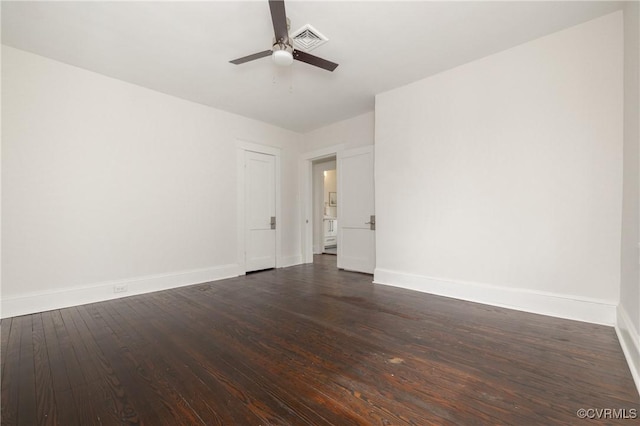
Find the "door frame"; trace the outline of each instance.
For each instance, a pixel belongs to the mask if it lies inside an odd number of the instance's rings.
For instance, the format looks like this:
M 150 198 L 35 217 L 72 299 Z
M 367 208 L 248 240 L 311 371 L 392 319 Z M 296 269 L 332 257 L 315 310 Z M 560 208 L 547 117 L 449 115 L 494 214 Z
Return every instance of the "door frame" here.
M 275 248 L 276 268 L 281 267 L 282 263 L 282 234 L 281 229 L 282 225 L 281 214 L 281 149 L 279 148 L 239 139 L 236 139 L 236 145 L 237 167 L 237 210 L 236 214 L 237 222 L 237 257 L 238 271 L 240 275 L 246 275 L 246 248 L 245 197 L 245 152 L 248 151 L 263 154 L 275 156 L 275 205 L 276 223 Z
M 344 144 L 338 144 L 310 152 L 301 154 L 299 164 L 299 172 L 301 185 L 300 189 L 301 209 L 300 215 L 301 219 L 301 233 L 302 263 L 313 263 L 313 175 L 312 170 L 314 161 L 325 159 L 336 156 L 336 168 L 341 154 L 344 149 Z M 340 184 L 340 175 L 337 173 L 337 188 Z M 338 207 L 340 204 L 340 195 L 338 192 Z

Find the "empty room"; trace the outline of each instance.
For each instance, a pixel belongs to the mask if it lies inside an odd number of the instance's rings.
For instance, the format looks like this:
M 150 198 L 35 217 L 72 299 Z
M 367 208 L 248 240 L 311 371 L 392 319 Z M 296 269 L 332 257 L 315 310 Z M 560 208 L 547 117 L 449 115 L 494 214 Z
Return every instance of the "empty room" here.
M 241 0 L 233 1 L 1 1 L 1 146 L 0 421 L 2 425 L 496 425 L 637 424 L 640 412 L 640 1 L 369 1 Z

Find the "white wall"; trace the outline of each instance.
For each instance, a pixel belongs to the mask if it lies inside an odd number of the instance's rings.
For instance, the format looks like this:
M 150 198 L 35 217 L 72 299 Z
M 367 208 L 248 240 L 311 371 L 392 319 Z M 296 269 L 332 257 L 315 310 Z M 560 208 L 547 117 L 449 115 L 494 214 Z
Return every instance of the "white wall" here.
M 4 316 L 114 297 L 113 280 L 129 284 L 129 294 L 237 275 L 236 242 L 236 139 L 282 147 L 282 252 L 284 258 L 300 260 L 300 242 L 297 176 L 299 134 L 176 98 L 5 46 L 2 50 L 2 207 L 2 303 Z
M 639 271 L 640 213 L 640 104 L 640 68 L 639 64 L 640 50 L 640 7 L 638 2 L 625 2 L 624 19 L 624 156 L 621 265 L 621 285 L 617 327 L 619 337 L 637 386 L 640 391 L 640 275 Z
M 619 296 L 620 271 L 622 140 L 622 14 L 617 12 L 459 67 L 376 97 L 375 141 L 376 212 L 378 216 L 376 281 L 461 298 L 570 318 L 613 324 Z
M 302 138 L 303 142 L 302 152 L 310 152 L 337 145 L 343 145 L 345 150 L 362 146 L 370 145 L 374 143 L 374 112 L 369 112 L 364 114 L 326 126 L 304 134 Z

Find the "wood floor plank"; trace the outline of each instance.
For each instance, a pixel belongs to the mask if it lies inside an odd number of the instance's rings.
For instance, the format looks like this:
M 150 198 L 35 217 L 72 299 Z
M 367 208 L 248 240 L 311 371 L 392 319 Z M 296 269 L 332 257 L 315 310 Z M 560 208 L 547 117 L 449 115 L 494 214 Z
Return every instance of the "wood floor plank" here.
M 534 347 L 525 346 L 526 350 L 519 356 L 525 360 L 519 360 L 511 349 L 511 345 L 503 345 L 496 342 L 491 343 L 491 336 L 486 333 L 481 334 L 482 338 L 487 338 L 492 346 L 485 346 L 482 341 L 472 345 L 465 341 L 457 341 L 443 351 L 441 343 L 446 343 L 447 337 L 441 336 L 438 347 L 425 346 L 420 342 L 412 342 L 412 336 L 404 336 L 399 325 L 390 329 L 398 330 L 392 335 L 385 334 L 383 330 L 376 330 L 368 324 L 357 324 L 350 318 L 349 328 L 361 331 L 351 337 L 357 339 L 361 336 L 367 336 L 367 339 L 357 346 L 366 347 L 369 341 L 384 342 L 387 348 L 401 348 L 416 350 L 423 350 L 419 358 L 428 358 L 434 351 L 439 353 L 442 360 L 440 368 L 445 368 L 452 364 L 461 367 L 476 367 L 480 369 L 467 369 L 468 374 L 477 375 L 482 373 L 486 366 L 493 368 L 497 363 L 494 361 L 503 361 L 503 369 L 504 373 L 523 374 L 530 376 L 524 381 L 529 385 L 543 379 L 538 390 L 546 389 L 561 379 L 567 385 L 575 386 L 578 378 L 584 374 L 584 365 L 578 365 L 577 369 L 555 356 L 553 362 L 564 367 L 560 372 L 561 376 L 556 372 L 553 377 L 545 377 L 544 371 L 540 371 L 541 360 Z M 492 358 L 493 363 L 474 363 L 468 354 L 479 347 Z M 309 307 L 300 302 L 295 309 L 304 310 L 308 313 L 317 307 L 318 302 Z M 500 372 L 494 370 L 489 370 L 483 379 L 488 380 Z M 358 312 L 358 308 L 351 307 L 354 318 L 361 318 L 366 316 Z M 601 387 L 592 391 L 602 393 L 602 387 L 608 380 L 604 376 L 600 381 Z M 384 323 L 391 326 L 397 318 L 390 317 L 385 319 Z M 337 324 L 338 330 L 345 328 L 346 324 Z M 266 317 L 271 318 L 276 314 L 270 312 Z M 504 371 L 505 366 L 513 371 Z M 473 335 L 468 337 L 473 340 Z M 525 351 L 530 349 L 530 354 Z M 502 352 L 507 352 L 506 357 Z M 502 341 L 505 336 L 501 335 Z M 329 326 L 325 323 L 323 327 Z
M 483 352 L 492 352 L 494 358 L 500 358 L 504 361 L 505 365 L 514 364 L 513 355 L 508 353 L 510 350 L 511 351 L 515 348 L 525 347 L 525 351 L 521 351 L 528 362 L 517 367 L 519 372 L 528 372 L 537 378 L 544 378 L 546 370 L 545 368 L 539 369 L 540 365 L 544 366 L 544 360 L 537 360 L 541 357 L 536 357 L 536 350 L 537 342 L 530 346 L 530 342 L 521 340 L 520 344 L 511 342 L 510 339 L 505 339 L 504 333 L 498 336 L 503 342 L 506 342 L 502 348 L 503 344 L 496 342 L 490 342 L 491 334 L 484 332 L 481 333 L 476 333 L 483 339 L 489 337 L 489 345 L 485 345 L 483 349 L 482 341 L 473 343 L 472 346 L 466 345 L 466 349 L 474 350 L 473 346 L 479 346 L 481 350 L 477 351 L 479 356 L 471 357 L 469 353 L 464 354 L 464 363 L 468 363 L 474 359 L 483 359 Z M 588 376 L 585 372 L 594 373 L 594 364 L 588 365 L 591 368 L 585 369 L 584 365 L 574 362 L 578 366 L 574 366 L 570 363 L 565 363 L 565 368 L 556 371 L 546 379 L 548 381 L 542 385 L 545 385 L 557 383 L 562 377 L 558 377 L 558 373 L 571 377 L 574 381 L 581 376 Z M 463 347 L 464 350 L 465 342 L 474 339 L 474 333 L 465 334 L 465 339 L 461 341 L 457 342 L 456 346 Z M 389 327 L 391 321 L 394 319 L 390 317 L 383 322 L 388 329 L 395 330 L 394 333 L 398 333 L 398 330 L 402 331 L 402 328 L 394 327 Z M 451 350 L 456 348 L 449 348 L 449 350 L 443 353 L 443 359 L 450 363 L 454 361 L 451 357 Z M 431 353 L 434 350 L 440 350 L 441 343 L 446 343 L 446 338 L 441 337 L 448 334 L 443 334 L 438 341 L 439 345 L 435 348 L 424 348 L 430 350 Z M 606 371 L 610 370 L 610 365 L 608 368 L 600 370 L 605 373 L 600 382 L 604 385 L 612 374 L 606 374 Z M 310 306 L 305 306 L 304 301 L 295 305 L 290 305 L 295 309 L 314 309 Z M 562 360 L 554 355 L 553 358 L 553 362 L 561 366 L 563 365 Z M 354 328 L 353 320 L 349 318 L 346 324 L 348 328 Z M 402 344 L 402 341 L 391 341 L 389 346 L 392 347 Z M 361 325 L 358 327 L 364 327 L 359 331 L 366 333 L 368 332 L 367 327 L 370 327 L 367 325 Z M 555 352 L 547 350 L 547 351 L 540 352 L 540 355 L 551 354 Z M 624 367 L 624 359 L 619 356 L 620 366 Z M 567 357 L 567 360 L 573 362 L 575 358 L 571 357 Z M 534 316 L 530 314 L 516 313 L 525 316 Z M 615 337 L 612 330 L 609 327 L 608 331 Z M 617 346 L 610 344 L 615 342 L 611 340 L 609 340 L 610 346 Z M 316 300 L 313 305 L 321 305 Z M 450 325 L 455 331 L 455 323 Z M 310 315 L 313 317 L 318 315 L 311 313 Z M 553 322 L 548 318 L 546 318 L 547 322 Z M 477 329 L 484 331 L 479 325 Z M 353 306 L 352 305 L 350 312 L 354 311 Z M 372 340 L 376 341 L 376 337 L 372 337 Z M 624 371 L 624 368 L 617 369 L 617 371 L 621 370 Z M 468 303 L 465 305 L 478 305 Z M 518 335 L 517 334 L 513 336 L 517 339 Z M 566 323 L 572 323 L 569 321 L 564 321 Z M 593 356 L 589 358 L 593 361 Z M 487 365 L 492 365 L 492 363 L 487 363 Z M 596 392 L 595 388 L 592 388 L 594 392 Z M 504 352 L 508 354 L 505 357 Z M 455 333 L 448 333 L 453 334 L 455 338 Z M 354 309 L 358 309 L 357 305 Z M 501 310 L 505 312 L 509 310 Z M 554 320 L 557 321 L 562 321 L 564 320 Z M 573 366 L 573 371 L 570 370 Z M 266 286 L 265 287 L 270 288 L 270 286 Z M 584 386 L 586 390 L 588 387 Z M 415 320 L 418 318 L 412 318 Z M 515 361 L 517 364 L 517 359 Z
M 60 343 L 57 336 L 53 317 L 55 310 L 41 313 L 41 318 L 43 326 L 44 338 L 46 343 L 52 381 L 56 410 L 56 414 L 59 424 L 70 425 L 78 425 L 79 421 L 78 412 L 75 399 L 73 397 L 71 386 L 71 382 L 67 373 L 67 363 L 65 363 L 64 355 L 60 347 Z M 75 386 L 80 386 L 82 383 L 73 382 Z M 73 379 L 78 379 L 75 375 Z
M 12 318 L 5 318 L 0 321 L 0 376 L 4 374 L 5 370 L 4 369 L 5 363 L 8 347 L 9 338 L 11 330 Z
M 213 406 L 206 395 L 212 394 L 224 399 L 226 393 L 224 385 L 210 376 L 194 357 L 190 356 L 190 351 L 177 347 L 165 333 L 157 332 L 155 328 L 150 330 L 146 321 L 141 315 L 139 310 L 129 309 L 128 304 L 120 304 L 117 310 L 112 306 L 102 306 L 105 310 L 111 314 L 114 324 L 129 324 L 128 330 L 132 340 L 145 343 L 141 345 L 130 346 L 131 351 L 151 351 L 154 355 L 154 361 L 159 364 L 158 370 L 163 373 L 165 377 L 197 412 L 205 424 L 212 425 L 241 424 L 258 424 L 260 419 L 244 408 L 244 403 L 236 398 L 226 398 L 226 404 Z M 149 336 L 149 340 L 143 339 L 142 334 Z M 141 324 L 147 324 L 144 328 Z
M 191 404 L 173 384 L 167 379 L 166 370 L 169 366 L 163 363 L 159 355 L 160 351 L 149 351 L 150 342 L 143 338 L 138 338 L 133 327 L 135 320 L 133 316 L 127 317 L 129 321 L 121 323 L 114 319 L 112 313 L 107 309 L 100 309 L 101 315 L 121 344 L 126 344 L 131 358 L 136 360 L 137 367 L 143 370 L 150 380 L 157 384 L 156 389 L 162 396 L 163 405 L 169 406 L 173 412 L 173 416 L 183 419 L 186 424 L 206 424 L 203 415 L 208 421 L 213 419 L 204 412 L 200 413 L 192 408 Z M 128 324 L 125 330 L 121 324 Z M 213 420 L 217 421 L 214 415 Z
M 134 418 L 139 418 L 141 422 L 157 425 L 169 424 L 168 419 L 172 418 L 170 409 L 157 401 L 164 400 L 159 393 L 157 385 L 150 380 L 145 369 L 140 364 L 131 354 L 126 344 L 122 342 L 106 322 L 104 318 L 95 305 L 77 307 L 78 311 L 89 328 L 96 333 L 96 341 L 105 356 L 106 360 L 118 374 L 122 384 L 136 412 Z
M 19 375 L 20 379 L 18 401 L 18 420 L 19 424 L 36 424 L 36 399 L 35 384 L 36 386 L 33 344 L 33 315 L 17 317 L 15 326 L 21 328 L 20 351 L 20 358 Z
M 236 315 L 232 320 L 239 323 L 243 331 L 242 340 L 255 342 L 256 354 L 260 352 L 271 352 L 275 355 L 284 354 L 282 370 L 277 373 L 286 377 L 288 372 L 287 364 L 298 362 L 301 368 L 310 363 L 305 369 L 310 374 L 306 377 L 307 381 L 316 382 L 316 386 L 327 391 L 332 387 L 332 391 L 337 392 L 333 397 L 339 400 L 344 398 L 343 392 L 361 395 L 352 401 L 365 402 L 369 410 L 377 411 L 383 416 L 388 415 L 394 417 L 392 413 L 380 413 L 388 410 L 382 400 L 402 402 L 403 416 L 410 422 L 421 424 L 432 422 L 443 424 L 454 420 L 454 416 L 442 410 L 436 410 L 429 416 L 424 415 L 424 401 L 413 397 L 413 393 L 394 392 L 395 388 L 389 384 L 393 382 L 394 373 L 399 376 L 405 361 L 400 365 L 388 364 L 389 357 L 379 356 L 386 350 L 381 346 L 372 346 L 366 341 L 359 341 L 358 336 L 346 335 L 337 330 L 328 334 L 326 329 L 314 333 L 314 324 L 305 323 L 298 326 L 306 333 L 299 339 L 305 346 L 293 345 L 287 340 L 292 331 L 285 327 L 279 327 L 278 321 L 283 317 L 276 312 L 271 312 L 263 318 L 250 318 L 244 322 Z M 455 386 L 448 382 L 443 382 L 444 387 L 439 388 L 429 397 L 434 398 L 447 398 L 447 391 L 455 391 Z M 342 368 L 346 366 L 363 364 L 373 368 L 376 374 L 357 368 Z M 235 305 L 246 316 L 250 314 L 251 306 Z M 489 409 L 479 401 L 476 415 L 480 415 Z M 473 401 L 466 401 L 466 411 L 473 411 Z M 259 337 L 268 332 L 271 338 L 267 341 Z M 425 383 L 414 383 L 414 390 Z M 448 398 L 455 399 L 456 393 L 451 393 Z M 337 377 L 341 381 L 333 383 L 333 377 Z M 357 411 L 353 404 L 349 409 Z M 364 394 L 367 401 L 361 401 Z M 342 350 L 346 347 L 357 349 Z M 192 303 L 200 303 L 195 298 Z M 429 381 L 434 384 L 432 375 Z M 269 320 L 276 321 L 269 324 Z M 268 361 L 273 364 L 274 359 Z M 390 421 L 394 419 L 382 419 Z
M 73 322 L 76 329 L 89 354 L 90 364 L 95 371 L 97 377 L 94 388 L 97 390 L 102 402 L 99 407 L 99 412 L 102 413 L 101 424 L 108 424 L 112 422 L 115 424 L 139 424 L 139 419 L 135 409 L 130 402 L 126 393 L 118 376 L 108 361 L 96 342 L 95 337 L 80 314 L 78 308 L 69 308 L 69 319 Z
M 85 384 L 82 389 L 82 393 L 94 402 L 85 415 L 97 424 L 136 424 L 138 418 L 130 415 L 135 411 L 128 407 L 121 388 L 119 379 L 110 367 L 102 352 L 97 346 L 84 321 L 77 313 L 77 308 L 73 307 L 59 311 L 68 334 L 73 343 L 73 347 L 78 361 L 78 367 L 84 378 Z
M 323 411 L 327 412 L 331 406 L 337 409 L 336 413 L 344 424 L 348 424 L 348 415 L 359 414 L 353 419 L 353 424 L 358 424 L 374 422 L 383 424 L 388 423 L 398 424 L 415 422 L 412 417 L 419 417 L 419 424 L 427 424 L 433 420 L 437 424 L 446 424 L 445 418 L 433 415 L 430 419 L 417 414 L 408 403 L 404 405 L 402 414 L 395 413 L 382 404 L 377 396 L 385 392 L 385 382 L 376 379 L 376 374 L 363 377 L 353 369 L 345 370 L 343 366 L 359 362 L 353 357 L 354 353 L 338 355 L 341 350 L 340 344 L 322 345 L 315 344 L 314 337 L 307 334 L 300 340 L 304 345 L 293 344 L 287 337 L 293 331 L 280 322 L 265 322 L 265 318 L 247 317 L 248 307 L 236 306 L 243 313 L 229 316 L 225 319 L 238 325 L 224 333 L 214 333 L 215 338 L 228 346 L 240 344 L 244 345 L 243 358 L 252 360 L 260 371 L 272 370 L 275 374 L 269 380 L 281 379 L 285 382 L 295 380 L 300 369 L 306 370 L 305 381 L 308 385 L 309 400 L 322 394 L 321 402 L 328 402 L 327 406 L 323 406 Z M 339 339 L 337 335 L 321 335 L 320 340 L 326 341 Z M 183 306 L 186 312 L 190 310 L 174 298 L 171 306 Z M 199 322 L 198 318 L 193 317 L 189 319 L 190 325 Z M 190 303 L 200 304 L 201 300 L 191 298 Z M 269 342 L 262 338 L 266 332 L 270 334 Z M 300 324 L 299 328 L 306 330 L 309 324 Z M 345 396 L 357 396 L 349 399 L 349 403 L 345 404 Z
M 4 361 L 5 365 L 3 371 L 0 388 L 1 392 L 1 400 L 0 404 L 1 410 L 1 418 L 3 425 L 16 425 L 18 421 L 18 398 L 21 379 L 19 375 L 20 357 L 20 344 L 22 328 L 17 325 L 17 318 L 13 318 L 11 325 L 10 332 L 7 337 L 7 347 L 3 354 Z
M 88 379 L 83 372 L 86 366 L 83 358 L 78 357 L 78 350 L 83 346 L 81 341 L 76 340 L 75 337 L 70 334 L 70 330 L 64 320 L 60 310 L 51 311 L 51 318 L 55 331 L 56 336 L 62 356 L 62 360 L 65 366 L 71 387 L 71 394 L 75 402 L 75 413 L 78 423 L 82 425 L 99 423 L 99 417 L 96 412 L 96 407 L 93 402 L 97 396 L 87 390 Z
M 50 365 L 42 318 L 42 314 L 36 314 L 32 316 L 33 318 L 33 351 L 34 355 L 36 402 L 36 416 L 38 425 L 56 425 L 58 421 L 57 418 L 57 410 L 55 401 L 51 370 Z
M 245 406 L 265 424 L 315 424 L 308 421 L 309 412 L 298 412 L 293 409 L 267 386 L 261 386 L 260 378 L 255 376 L 252 372 L 241 368 L 241 360 L 229 352 L 229 348 L 214 342 L 210 344 L 207 339 L 202 339 L 202 344 L 197 350 L 189 354 L 196 359 L 206 372 L 227 388 L 229 392 L 244 402 Z M 186 342 L 199 336 L 187 328 L 184 322 L 179 321 L 177 325 L 172 321 L 154 321 L 152 324 L 158 331 L 171 338 L 176 346 L 184 347 Z M 144 312 L 149 312 L 144 302 L 134 305 L 135 309 Z M 295 404 L 300 408 L 299 402 Z M 323 424 L 323 421 L 316 424 Z M 165 315 L 165 311 L 160 311 Z
M 315 256 L 315 263 L 105 302 L 2 320 L 0 350 L 2 424 L 114 425 L 119 424 L 184 425 L 343 425 L 576 424 L 578 408 L 609 408 L 631 414 L 640 409 L 640 399 L 613 328 L 548 317 L 372 284 L 370 276 L 337 270 L 334 256 Z M 609 418 L 593 424 L 631 424 L 634 420 Z

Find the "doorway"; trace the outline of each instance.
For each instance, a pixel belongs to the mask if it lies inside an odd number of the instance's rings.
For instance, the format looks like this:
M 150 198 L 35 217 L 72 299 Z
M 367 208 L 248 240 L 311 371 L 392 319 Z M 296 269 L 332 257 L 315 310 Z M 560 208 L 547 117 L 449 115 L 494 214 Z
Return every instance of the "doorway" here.
M 336 241 L 337 267 L 341 269 L 372 274 L 375 268 L 375 226 L 374 179 L 374 154 L 373 145 L 369 145 L 345 150 L 342 144 L 307 153 L 302 155 L 300 165 L 300 178 L 303 183 L 301 195 L 302 215 L 302 254 L 304 263 L 314 263 L 314 253 L 322 252 L 317 243 L 319 238 L 315 238 L 316 243 L 314 247 L 314 234 L 320 235 L 317 224 L 319 216 L 325 216 L 323 211 L 314 207 L 314 178 L 313 165 L 331 161 L 335 158 L 336 164 L 336 191 L 335 198 L 336 216 L 340 217 L 336 222 L 337 237 Z M 316 201 L 316 207 L 320 201 Z
M 336 157 L 332 156 L 318 160 L 312 162 L 313 184 L 313 250 L 314 254 L 326 254 L 337 256 L 338 252 L 338 217 L 337 170 Z

